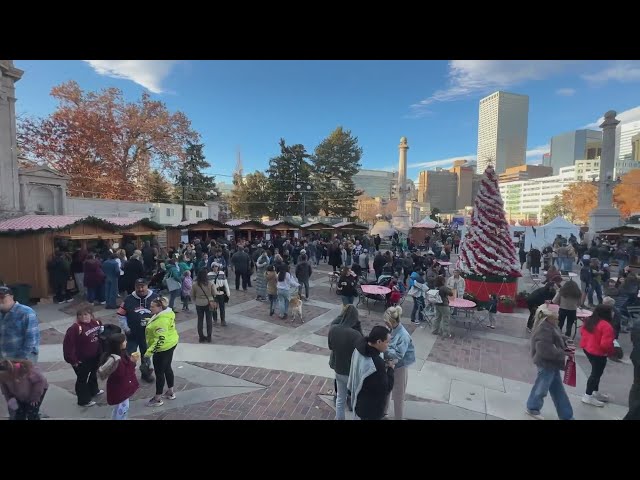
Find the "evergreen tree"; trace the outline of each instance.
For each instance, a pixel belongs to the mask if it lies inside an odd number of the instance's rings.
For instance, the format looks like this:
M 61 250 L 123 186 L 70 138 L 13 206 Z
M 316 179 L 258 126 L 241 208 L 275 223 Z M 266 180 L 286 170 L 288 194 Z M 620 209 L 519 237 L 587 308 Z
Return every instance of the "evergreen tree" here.
M 269 160 L 269 167 L 266 172 L 268 176 L 269 210 L 272 215 L 277 217 L 301 215 L 303 202 L 302 191 L 308 196 L 304 199 L 307 207 L 307 214 L 314 214 L 312 199 L 313 192 L 307 193 L 306 185 L 310 185 L 311 168 L 307 160 L 309 156 L 304 146 L 300 144 L 287 146 L 284 139 L 280 139 L 281 154 Z M 301 188 L 297 189 L 298 184 Z
M 475 200 L 471 224 L 463 239 L 460 248 L 459 266 L 466 273 L 490 276 L 507 276 L 520 277 L 519 262 L 506 219 L 502 199 L 498 185 L 498 178 L 493 168 L 490 164 L 485 171 Z
M 174 188 L 158 170 L 153 170 L 148 176 L 146 184 L 148 201 L 150 202 L 167 203 L 171 203 L 171 199 Z
M 229 201 L 231 209 L 235 218 L 249 217 L 256 218 L 271 214 L 269 207 L 269 179 L 265 176 L 263 172 L 257 171 L 246 176 L 243 181 L 234 182 L 234 187 Z
M 325 139 L 316 147 L 313 158 L 314 172 L 314 190 L 317 194 L 318 209 L 323 211 L 326 216 L 334 215 L 342 217 L 349 217 L 355 209 L 356 199 L 363 192 L 357 190 L 353 181 L 353 176 L 358 172 L 363 151 L 358 145 L 358 138 L 352 136 L 350 131 L 339 126 Z
M 216 200 L 220 198 L 220 193 L 216 185 L 214 176 L 208 176 L 203 173 L 203 170 L 211 166 L 205 159 L 203 152 L 204 145 L 189 142 L 186 151 L 187 158 L 182 169 L 176 174 L 175 191 L 174 199 L 178 202 L 182 201 L 183 184 L 185 188 L 185 195 L 186 203 L 193 205 L 202 205 L 204 201 L 212 200 Z

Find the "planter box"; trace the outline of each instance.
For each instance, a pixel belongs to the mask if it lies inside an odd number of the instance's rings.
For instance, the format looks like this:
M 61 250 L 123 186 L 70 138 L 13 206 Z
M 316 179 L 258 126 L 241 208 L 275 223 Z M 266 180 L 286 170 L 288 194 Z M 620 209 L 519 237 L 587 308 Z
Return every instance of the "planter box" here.
M 514 306 L 516 306 L 512 304 L 510 305 L 506 305 L 501 302 L 498 302 L 497 309 L 498 312 L 503 313 L 513 313 L 514 311 Z
M 508 296 L 515 299 L 517 293 L 518 277 L 493 277 L 489 276 L 484 279 L 482 277 L 474 275 L 465 275 L 465 292 L 472 294 L 481 302 L 485 302 L 489 300 L 489 296 L 494 292 L 498 298 L 503 295 Z

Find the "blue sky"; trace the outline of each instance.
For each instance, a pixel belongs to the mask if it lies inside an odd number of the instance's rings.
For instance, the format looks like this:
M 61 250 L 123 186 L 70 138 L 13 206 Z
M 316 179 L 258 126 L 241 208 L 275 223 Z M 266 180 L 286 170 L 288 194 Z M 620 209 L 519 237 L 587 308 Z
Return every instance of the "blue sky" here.
M 487 94 L 499 89 L 530 96 L 527 162 L 536 164 L 547 150 L 551 136 L 596 123 L 606 110 L 615 109 L 623 121 L 640 120 L 640 61 L 478 61 L 144 61 L 140 60 L 120 61 L 103 60 L 87 61 L 15 61 L 15 66 L 26 71 L 17 87 L 17 114 L 45 115 L 54 110 L 56 104 L 48 94 L 53 86 L 68 80 L 76 80 L 85 91 L 114 86 L 122 89 L 128 99 L 135 99 L 146 89 L 173 110 L 181 110 L 191 119 L 193 126 L 202 136 L 207 160 L 213 165 L 209 173 L 231 175 L 236 162 L 237 150 L 241 150 L 245 172 L 266 168 L 270 157 L 279 154 L 278 141 L 282 137 L 289 143 L 303 143 L 309 152 L 339 124 L 351 130 L 364 150 L 362 168 L 379 169 L 397 169 L 398 143 L 401 136 L 409 137 L 409 177 L 416 179 L 420 170 L 450 165 L 454 158 L 474 157 L 477 146 L 478 100 Z M 221 175 L 217 181 L 230 181 Z

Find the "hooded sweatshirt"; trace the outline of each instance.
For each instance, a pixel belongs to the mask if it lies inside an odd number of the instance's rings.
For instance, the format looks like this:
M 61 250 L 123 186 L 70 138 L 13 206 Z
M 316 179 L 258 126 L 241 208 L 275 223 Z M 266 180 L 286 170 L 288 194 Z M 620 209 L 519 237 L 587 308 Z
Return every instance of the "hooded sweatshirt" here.
M 39 401 L 45 391 L 48 387 L 48 382 L 36 366 L 33 366 L 30 372 L 26 377 L 18 381 L 9 379 L 5 382 L 0 382 L 0 389 L 8 403 L 11 398 L 15 398 L 20 403 L 30 403 Z
M 166 309 L 150 318 L 145 330 L 145 335 L 148 347 L 144 357 L 150 357 L 155 353 L 163 352 L 169 350 L 178 344 L 179 337 L 175 323 L 175 314 L 171 308 Z
M 99 320 L 93 319 L 88 323 L 77 322 L 70 326 L 66 332 L 63 343 L 63 352 L 64 360 L 71 365 L 75 365 L 79 363 L 97 359 L 100 353 L 100 345 L 98 337 L 101 330 L 102 324 Z
M 354 308 L 346 308 L 332 323 L 328 336 L 328 347 L 331 351 L 329 365 L 338 374 L 345 375 L 349 375 L 351 364 L 351 360 L 355 347 L 357 341 L 363 337 L 357 310 Z
M 352 392 L 352 405 L 357 416 L 362 419 L 382 419 L 388 396 L 393 387 L 394 379 L 394 370 L 386 367 L 380 352 L 368 344 L 366 336 L 357 341 L 352 357 L 348 385 L 348 390 Z

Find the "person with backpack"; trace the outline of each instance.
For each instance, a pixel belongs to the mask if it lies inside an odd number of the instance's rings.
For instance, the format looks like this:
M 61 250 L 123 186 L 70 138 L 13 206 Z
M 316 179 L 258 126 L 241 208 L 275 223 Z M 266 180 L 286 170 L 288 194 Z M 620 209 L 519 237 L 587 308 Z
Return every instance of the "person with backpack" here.
M 218 307 L 213 309 L 213 320 L 214 326 L 217 322 L 218 310 L 220 314 L 221 326 L 226 327 L 227 325 L 225 311 L 226 313 L 225 304 L 230 300 L 230 288 L 225 274 L 220 265 L 215 262 L 212 266 L 212 271 L 208 275 L 209 280 L 213 287 L 213 291 L 215 292 L 215 300 Z
M 432 334 L 448 338 L 452 337 L 449 326 L 451 313 L 449 305 L 449 297 L 453 295 L 453 293 L 451 289 L 445 286 L 445 279 L 442 277 L 438 277 L 435 282 L 435 288 L 437 292 L 430 290 L 427 293 L 429 302 L 435 303 L 436 315 L 434 326 Z
M 78 406 L 89 407 L 97 405 L 93 398 L 105 392 L 98 387 L 97 374 L 100 357 L 100 348 L 99 335 L 103 329 L 102 323 L 94 317 L 92 309 L 89 307 L 79 308 L 76 314 L 76 322 L 67 329 L 63 342 L 63 352 L 64 360 L 72 366 L 77 377 L 75 388 Z
M 587 294 L 587 298 L 591 307 L 594 307 L 593 297 L 594 292 L 597 297 L 599 304 L 602 304 L 603 299 L 602 290 L 602 278 L 605 272 L 600 268 L 600 263 L 598 259 L 592 258 L 589 265 L 591 282 L 590 288 Z
M 199 338 L 199 343 L 211 343 L 212 332 L 213 328 L 213 321 L 212 319 L 213 311 L 217 306 L 215 303 L 215 287 L 209 282 L 206 269 L 201 269 L 197 275 L 196 282 L 193 282 L 191 289 L 191 297 L 196 305 L 197 321 L 197 330 Z M 206 316 L 206 336 L 204 326 Z
M 114 333 L 106 338 L 105 344 L 105 350 L 101 357 L 98 375 L 102 380 L 107 379 L 107 404 L 114 407 L 112 414 L 112 420 L 126 420 L 128 415 L 130 399 L 140 387 L 135 372 L 136 363 L 140 358 L 140 354 L 134 351 L 130 356 L 127 350 L 127 339 L 123 333 Z

